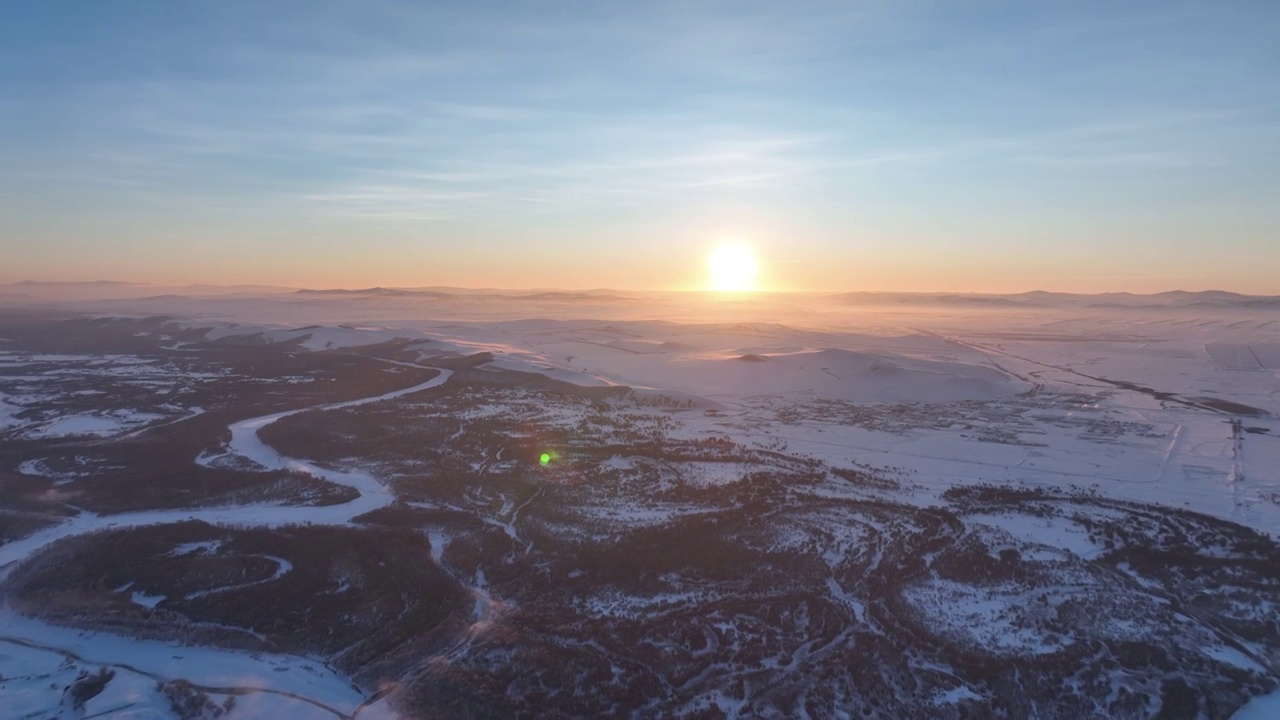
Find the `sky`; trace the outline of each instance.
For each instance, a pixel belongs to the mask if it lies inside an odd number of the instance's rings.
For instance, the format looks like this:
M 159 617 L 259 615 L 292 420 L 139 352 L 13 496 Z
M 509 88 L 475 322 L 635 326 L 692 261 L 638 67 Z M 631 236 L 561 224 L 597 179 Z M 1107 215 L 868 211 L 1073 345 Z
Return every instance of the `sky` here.
M 688 289 L 704 283 L 706 254 L 730 237 L 754 247 L 764 288 L 777 290 L 1130 291 L 1221 289 L 1280 295 L 1280 2 L 1037 1 L 643 2 L 129 1 L 51 0 L 7 6 L 0 38 L 0 280 L 113 280 L 162 283 L 258 283 L 299 287 L 432 286 Z

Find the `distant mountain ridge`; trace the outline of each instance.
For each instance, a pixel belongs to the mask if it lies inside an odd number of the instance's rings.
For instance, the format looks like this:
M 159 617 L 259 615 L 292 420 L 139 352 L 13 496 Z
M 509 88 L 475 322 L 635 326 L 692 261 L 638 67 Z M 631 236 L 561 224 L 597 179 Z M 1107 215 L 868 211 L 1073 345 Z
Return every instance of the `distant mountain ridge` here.
M 103 280 L 85 281 L 53 281 L 31 280 L 24 280 L 18 282 L 12 283 L 13 286 L 56 286 L 60 285 L 71 286 L 130 286 L 145 285 L 145 283 L 139 283 L 120 281 Z
M 1079 307 L 1106 308 L 1168 307 L 1188 307 L 1266 309 L 1280 308 L 1280 296 L 1256 296 L 1220 290 L 1196 291 L 1177 290 L 1150 294 L 1122 292 L 1088 294 L 1036 291 L 1012 294 L 856 292 L 840 293 L 828 296 L 830 300 L 849 305 L 914 305 L 1025 308 Z
M 306 288 L 260 285 L 165 285 L 104 280 L 76 282 L 27 280 L 0 285 L 0 298 L 16 303 L 107 300 L 166 300 L 210 298 L 250 298 L 257 297 L 374 300 L 515 300 L 554 304 L 629 303 L 644 297 L 716 296 L 705 291 L 635 292 L 604 289 L 568 290 L 549 288 L 504 289 L 439 286 L 412 287 Z M 1221 290 L 1190 291 L 1178 290 L 1147 294 L 1120 292 L 1089 294 L 1037 290 L 1019 293 L 911 292 L 878 291 L 763 293 L 743 299 L 766 303 L 772 298 L 807 298 L 846 306 L 987 308 L 992 309 L 1043 308 L 1119 308 L 1172 307 L 1215 309 L 1280 310 L 1280 295 L 1253 295 Z
M 424 297 L 441 298 L 454 297 L 453 293 L 431 290 L 417 290 L 375 287 L 360 289 L 298 289 L 292 294 L 299 295 L 342 296 L 371 296 L 394 297 Z
M 439 299 L 459 298 L 480 299 L 488 298 L 513 300 L 530 300 L 554 302 L 572 302 L 607 301 L 616 302 L 627 301 L 628 298 L 602 291 L 473 291 L 451 292 L 433 289 L 411 289 L 376 287 L 360 289 L 303 289 L 295 291 L 293 295 L 337 297 L 409 297 Z

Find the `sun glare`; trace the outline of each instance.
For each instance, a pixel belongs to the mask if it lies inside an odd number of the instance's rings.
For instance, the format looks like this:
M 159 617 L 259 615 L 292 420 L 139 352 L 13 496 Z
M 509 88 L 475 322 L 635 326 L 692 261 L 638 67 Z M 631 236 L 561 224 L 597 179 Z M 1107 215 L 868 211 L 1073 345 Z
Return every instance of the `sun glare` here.
M 749 245 L 734 241 L 720 243 L 711 252 L 708 258 L 708 288 L 713 291 L 728 292 L 745 292 L 757 290 L 757 277 L 759 266 L 755 253 Z

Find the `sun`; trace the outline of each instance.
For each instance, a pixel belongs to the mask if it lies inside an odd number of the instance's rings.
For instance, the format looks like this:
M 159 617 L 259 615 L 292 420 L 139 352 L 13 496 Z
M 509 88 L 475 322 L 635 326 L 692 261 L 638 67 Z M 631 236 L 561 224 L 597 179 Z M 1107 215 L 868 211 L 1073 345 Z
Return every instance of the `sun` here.
M 708 288 L 713 291 L 728 292 L 749 292 L 757 289 L 757 276 L 759 269 L 759 264 L 754 251 L 749 245 L 736 241 L 727 241 L 719 244 L 713 248 L 708 257 Z

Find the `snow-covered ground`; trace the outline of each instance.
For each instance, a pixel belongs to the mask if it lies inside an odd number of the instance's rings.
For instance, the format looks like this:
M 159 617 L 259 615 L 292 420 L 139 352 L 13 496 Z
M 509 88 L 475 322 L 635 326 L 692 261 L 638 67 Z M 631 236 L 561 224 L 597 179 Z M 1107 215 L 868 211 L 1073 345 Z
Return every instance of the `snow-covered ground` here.
M 1100 309 L 1067 299 L 1062 306 L 1023 311 L 905 309 L 871 310 L 816 305 L 797 312 L 796 301 L 734 305 L 691 304 L 681 312 L 662 299 L 609 310 L 608 319 L 539 319 L 530 315 L 544 306 L 453 299 L 430 307 L 446 318 L 426 321 L 407 316 L 423 308 L 406 300 L 346 301 L 331 298 L 319 305 L 262 301 L 261 316 L 280 323 L 243 324 L 241 302 L 206 305 L 212 314 L 223 308 L 229 321 L 187 321 L 190 327 L 209 327 L 209 338 L 260 337 L 273 342 L 315 342 L 327 350 L 403 339 L 422 358 L 492 352 L 495 367 L 533 372 L 580 385 L 630 385 L 638 396 L 721 413 L 714 420 L 691 419 L 692 433 L 727 433 L 738 439 L 787 442 L 789 448 L 834 461 L 857 461 L 908 469 L 930 495 L 958 483 L 993 482 L 1043 486 L 1094 486 L 1115 497 L 1195 508 L 1275 534 L 1280 530 L 1280 329 L 1264 312 L 1135 305 L 1130 309 Z M 1257 417 L 1242 417 L 1213 408 L 1215 400 L 1259 409 Z M 330 319 L 318 326 L 289 326 L 288 321 L 315 322 L 322 311 Z M 755 317 L 768 321 L 714 321 L 719 317 Z M 904 412 L 903 407 L 922 404 L 935 408 Z M 864 419 L 869 412 L 884 416 L 879 424 Z
M 157 359 L 117 353 L 106 354 L 30 353 L 0 350 L 0 433 L 12 432 L 14 437 L 41 439 L 122 437 L 152 428 L 162 421 L 173 422 L 202 413 L 202 408 L 174 404 L 199 381 L 216 381 L 227 377 L 222 373 L 194 370 Z
M 250 337 L 316 352 L 398 341 L 421 361 L 486 352 L 496 355 L 490 367 L 536 373 L 582 386 L 625 385 L 643 389 L 639 396 L 667 398 L 680 422 L 672 437 L 699 439 L 727 436 L 750 446 L 818 458 L 835 467 L 869 465 L 902 471 L 907 501 L 931 506 L 950 488 L 981 483 L 1094 490 L 1104 497 L 1194 509 L 1280 536 L 1280 325 L 1266 313 L 1189 307 L 1102 309 L 1075 304 L 1019 311 L 814 308 L 700 305 L 688 311 L 665 299 L 628 307 L 578 306 L 539 317 L 528 306 L 449 300 L 430 306 L 403 298 L 369 301 L 201 300 L 202 318 L 180 322 L 186 328 L 208 328 L 204 340 L 232 342 Z M 229 525 L 338 524 L 394 501 L 392 492 L 369 472 L 329 468 L 280 454 L 261 441 L 257 431 L 295 411 L 235 422 L 225 449 L 199 458 L 205 465 L 249 461 L 263 468 L 301 471 L 360 491 L 357 500 L 341 505 L 304 508 L 264 505 L 99 516 L 87 513 L 0 548 L 0 565 L 8 567 L 58 539 L 99 529 L 196 519 Z M 112 693 L 155 699 L 155 675 L 219 687 L 225 669 L 243 660 L 244 677 L 349 712 L 363 699 L 341 677 L 317 672 L 300 658 L 261 658 L 255 666 L 241 653 L 142 644 L 136 678 L 112 686 Z M 69 651 L 84 658 L 76 667 L 119 663 L 134 641 L 49 627 L 8 613 L 0 617 L 0 668 L 16 707 L 38 711 L 54 699 L 37 689 L 75 679 L 61 664 Z M 1023 596 L 975 596 L 963 587 L 935 584 L 911 589 L 911 598 L 951 610 L 942 620 L 962 641 L 1011 650 L 1036 645 L 1009 625 Z M 966 518 L 998 534 L 1088 560 L 1102 549 L 1071 520 L 994 512 Z M 161 418 L 85 413 L 52 418 L 24 430 L 28 437 L 113 436 Z M 279 693 L 238 696 L 236 713 L 275 711 L 290 717 L 329 716 L 329 711 Z M 598 516 L 631 526 L 659 523 L 697 508 L 601 507 Z M 686 466 L 691 484 L 705 487 L 735 483 L 751 470 L 743 464 L 700 462 Z M 18 377 L 33 363 L 84 362 L 83 356 L 0 356 L 0 376 Z M 1236 715 L 1242 720 L 1280 716 L 1280 695 L 1257 699 Z M 22 425 L 15 393 L 0 394 L 0 432 Z M 324 406 L 337 409 L 401 396 L 448 382 L 448 370 L 424 384 L 374 398 Z M 101 369 L 119 376 L 156 370 L 117 357 Z M 595 614 L 630 614 L 635 597 L 590 607 Z M 104 692 L 86 712 L 105 711 L 124 699 Z M 4 667 L 31 667 L 29 688 Z M 187 659 L 180 670 L 156 662 L 177 653 Z M 630 461 L 617 455 L 608 467 L 625 471 Z M 42 467 L 33 459 L 21 471 L 39 475 Z M 937 700 L 958 703 L 965 688 Z M 1143 629 L 1117 626 L 1117 637 Z
M 9 710 L 23 709 L 17 717 L 59 716 L 71 711 L 62 695 L 48 690 L 68 686 L 82 668 L 111 667 L 122 678 L 83 707 L 84 714 L 111 713 L 113 717 L 164 717 L 166 702 L 155 689 L 156 682 L 179 679 L 228 691 L 208 693 L 221 702 L 224 696 L 237 698 L 234 711 L 225 717 L 257 718 L 281 712 L 290 717 L 349 717 L 365 698 L 346 680 L 319 663 L 306 659 L 189 647 L 58 628 L 4 610 L 0 614 L 0 679 L 0 694 Z M 286 469 L 306 473 L 359 490 L 359 497 L 348 503 L 323 507 L 249 505 L 181 511 L 151 511 L 104 516 L 86 512 L 20 540 L 0 545 L 0 579 L 21 561 L 53 543 L 72 536 L 103 529 L 160 524 L 192 519 L 216 524 L 247 527 L 277 526 L 305 522 L 315 524 L 345 524 L 358 515 L 389 504 L 395 496 L 368 473 L 335 471 L 277 453 L 259 440 L 258 430 L 301 409 L 244 420 L 230 426 L 231 438 L 226 455 L 249 459 L 265 469 Z M 445 384 L 453 372 L 440 368 L 437 375 L 426 382 L 377 396 L 319 406 L 331 410 L 388 400 Z M 132 591 L 132 602 L 152 608 L 166 598 Z M 278 565 L 274 576 L 258 582 L 270 582 L 290 571 L 293 565 L 283 558 L 268 557 Z M 395 717 L 384 703 L 376 711 L 382 717 Z M 200 552 L 202 547 L 183 546 L 181 552 Z
M 1255 698 L 1241 708 L 1232 716 L 1232 720 L 1273 720 L 1280 717 L 1280 690 L 1268 695 Z
M 252 654 L 130 638 L 53 626 L 0 609 L 0 691 L 5 717 L 80 717 L 169 718 L 168 701 L 157 689 L 158 682 L 180 679 L 203 687 L 220 706 L 229 697 L 236 697 L 235 710 L 224 718 L 265 718 L 279 712 L 282 718 L 347 718 L 365 698 L 351 683 L 319 662 L 299 657 L 258 653 Z M 70 685 L 81 671 L 95 672 L 105 666 L 117 674 L 102 693 L 85 703 L 82 714 L 74 713 L 70 703 L 58 689 Z

